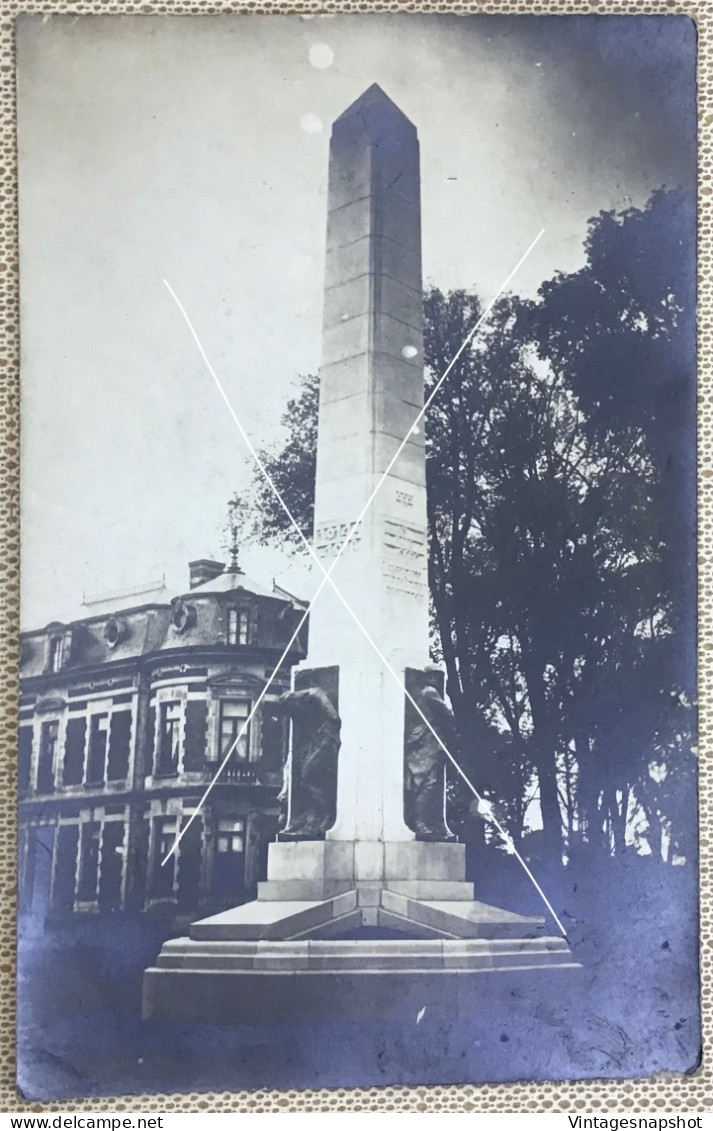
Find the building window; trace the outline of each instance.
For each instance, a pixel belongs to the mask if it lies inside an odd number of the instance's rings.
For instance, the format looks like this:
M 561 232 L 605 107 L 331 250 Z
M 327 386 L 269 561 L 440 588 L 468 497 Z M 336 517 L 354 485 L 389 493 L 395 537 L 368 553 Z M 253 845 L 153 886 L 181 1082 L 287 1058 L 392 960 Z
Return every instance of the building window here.
M 60 671 L 63 663 L 64 655 L 64 641 L 63 637 L 57 636 L 51 638 L 50 642 L 49 665 L 50 672 L 56 672 Z
M 177 905 L 179 909 L 186 911 L 197 908 L 200 896 L 202 871 L 203 825 L 202 817 L 193 810 L 184 808 L 182 816 L 182 837 L 177 865 L 176 888 Z
M 157 850 L 160 858 L 159 863 L 160 865 L 172 849 L 176 840 L 177 824 L 176 817 L 166 817 L 160 819 L 158 823 Z
M 284 718 L 275 718 L 271 713 L 269 704 L 267 709 L 263 710 L 261 725 L 260 757 L 263 768 L 269 772 L 279 772 L 282 768 L 288 755 L 288 720 Z
M 160 704 L 160 724 L 158 755 L 156 770 L 157 776 L 175 776 L 178 772 L 180 746 L 181 702 L 175 701 Z
M 87 822 L 82 824 L 80 838 L 80 862 L 77 897 L 80 902 L 94 902 L 97 897 L 97 889 L 99 869 L 99 856 L 101 825 L 97 822 Z
M 229 818 L 218 820 L 216 828 L 216 839 L 211 888 L 213 895 L 221 904 L 232 905 L 241 898 L 244 890 L 245 862 L 244 844 L 245 840 L 245 820 Z
M 23 909 L 33 912 L 39 919 L 43 919 L 49 908 L 52 879 L 55 832 L 54 826 L 43 825 L 28 829 L 28 843 L 19 895 Z
M 249 614 L 248 610 L 231 608 L 228 613 L 228 644 L 246 646 L 249 641 Z
M 104 823 L 102 831 L 98 894 L 98 904 L 100 909 L 113 911 L 121 909 L 122 899 L 122 878 L 124 862 L 124 820 L 112 820 Z
M 85 717 L 74 717 L 70 716 L 67 722 L 65 734 L 63 778 L 64 785 L 81 785 L 84 779 L 85 761 L 86 721 Z
M 172 898 L 173 892 L 176 858 L 175 853 L 166 859 L 174 846 L 177 833 L 177 817 L 161 817 L 156 820 L 155 829 L 155 847 L 153 860 L 152 881 L 150 894 L 154 898 Z
M 216 849 L 218 853 L 242 853 L 244 849 L 244 840 L 245 822 L 241 819 L 219 819 L 218 824 Z
M 52 903 L 54 910 L 62 912 L 70 912 L 74 910 L 79 834 L 79 825 L 75 824 L 59 824 L 55 845 L 54 878 L 52 888 Z
M 30 789 L 31 779 L 32 747 L 33 743 L 33 731 L 31 726 L 22 726 L 19 728 L 18 747 L 18 784 L 20 792 L 25 792 Z
M 225 699 L 220 702 L 220 757 L 225 758 L 232 749 L 232 758 L 241 761 L 247 761 L 249 757 L 249 747 L 250 727 L 244 727 L 250 712 L 250 704 L 249 700 Z M 239 733 L 245 728 L 236 744 Z
M 126 781 L 129 769 L 132 726 L 132 711 L 128 710 L 114 710 L 111 717 L 107 770 L 108 781 Z
M 86 785 L 98 785 L 104 782 L 106 774 L 106 764 L 109 724 L 109 714 L 95 714 L 91 717 L 86 776 Z
M 55 759 L 58 741 L 59 723 L 56 719 L 42 724 L 39 758 L 37 787 L 39 793 L 48 793 L 53 791 L 55 786 Z

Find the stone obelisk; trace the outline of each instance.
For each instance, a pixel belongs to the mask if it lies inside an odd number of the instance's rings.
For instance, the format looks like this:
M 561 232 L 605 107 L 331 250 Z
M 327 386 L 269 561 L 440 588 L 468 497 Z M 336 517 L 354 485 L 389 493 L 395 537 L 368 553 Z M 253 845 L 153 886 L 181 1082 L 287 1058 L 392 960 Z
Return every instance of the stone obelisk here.
M 377 85 L 373 85 L 335 121 L 331 136 L 324 315 L 317 458 L 314 545 L 325 568 L 329 567 L 353 524 L 370 504 L 331 575 L 344 598 L 402 683 L 407 668 L 422 668 L 429 662 L 425 459 L 422 427 L 410 432 L 423 406 L 424 386 L 419 150 L 416 128 Z M 394 677 L 330 587 L 324 589 L 310 616 L 309 664 L 339 666 L 339 713 L 342 720 L 336 822 L 326 836 L 336 841 L 390 842 L 414 839 L 403 816 L 404 697 Z

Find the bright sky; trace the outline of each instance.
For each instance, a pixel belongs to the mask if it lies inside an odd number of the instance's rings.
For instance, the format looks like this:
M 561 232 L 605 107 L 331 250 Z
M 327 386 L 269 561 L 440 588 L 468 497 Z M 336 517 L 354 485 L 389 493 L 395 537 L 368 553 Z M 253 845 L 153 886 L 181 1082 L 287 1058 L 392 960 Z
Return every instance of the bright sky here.
M 487 300 L 543 225 L 547 232 L 512 288 L 533 295 L 543 278 L 581 266 L 587 219 L 602 209 L 642 205 L 654 187 L 692 182 L 694 27 L 686 18 L 370 16 L 26 17 L 18 30 L 23 414 L 23 624 L 28 627 L 80 614 L 81 595 L 130 587 L 162 576 L 179 591 L 187 587 L 187 560 L 221 553 L 227 499 L 250 478 L 246 452 L 162 281 L 165 277 L 177 292 L 256 447 L 277 441 L 276 423 L 298 375 L 319 368 L 329 124 L 372 82 L 378 82 L 418 127 L 421 145 L 424 274 L 442 287 L 476 288 Z M 248 548 L 241 559 L 246 570 L 269 585 L 272 575 L 289 588 L 312 588 L 304 573 L 277 551 Z

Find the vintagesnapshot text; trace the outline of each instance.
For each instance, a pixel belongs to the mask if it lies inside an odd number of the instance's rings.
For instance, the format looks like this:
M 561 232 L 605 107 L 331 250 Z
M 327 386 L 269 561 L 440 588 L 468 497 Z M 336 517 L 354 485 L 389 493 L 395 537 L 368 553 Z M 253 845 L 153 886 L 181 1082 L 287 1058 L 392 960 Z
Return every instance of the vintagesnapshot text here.
M 637 1116 L 633 1117 L 583 1116 L 568 1116 L 570 1127 L 576 1131 L 634 1131 L 634 1129 L 650 1129 L 650 1131 L 681 1131 L 685 1128 L 702 1128 L 702 1116 L 688 1116 L 657 1117 Z

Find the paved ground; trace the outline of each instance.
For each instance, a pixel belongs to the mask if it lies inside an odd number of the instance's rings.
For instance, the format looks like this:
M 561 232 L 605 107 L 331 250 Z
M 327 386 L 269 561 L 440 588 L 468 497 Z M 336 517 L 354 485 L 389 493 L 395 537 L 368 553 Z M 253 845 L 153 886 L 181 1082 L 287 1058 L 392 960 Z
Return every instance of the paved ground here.
M 660 1070 L 691 1071 L 697 1063 L 699 1046 L 694 876 L 685 869 L 622 871 L 560 889 L 560 904 L 581 973 L 543 972 L 394 981 L 341 979 L 323 991 L 286 982 L 254 1025 L 199 1025 L 140 1021 L 141 971 L 153 961 L 166 931 L 155 924 L 118 916 L 92 920 L 37 935 L 27 928 L 21 943 L 19 998 L 19 1080 L 24 1096 L 35 1099 L 155 1091 L 470 1082 L 648 1075 Z M 494 898 L 483 886 L 479 895 Z

